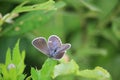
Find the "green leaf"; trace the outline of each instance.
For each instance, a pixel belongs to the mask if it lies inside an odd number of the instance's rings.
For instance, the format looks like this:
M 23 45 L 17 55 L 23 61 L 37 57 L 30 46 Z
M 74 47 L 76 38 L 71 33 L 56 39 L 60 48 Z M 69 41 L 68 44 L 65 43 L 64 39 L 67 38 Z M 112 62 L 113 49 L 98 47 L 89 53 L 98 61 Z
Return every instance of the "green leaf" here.
M 11 54 L 10 49 L 8 49 L 6 54 L 6 58 L 5 63 L 7 65 L 11 63 Z
M 76 74 L 79 70 L 79 67 L 78 66 L 74 60 L 69 61 L 71 62 L 63 63 L 59 64 L 55 66 L 53 78 L 57 77 L 58 76 L 63 75 L 74 74 L 72 73 Z
M 22 20 L 18 18 L 18 20 L 14 23 L 16 24 L 11 25 L 7 25 L 12 27 L 9 27 L 3 31 L 2 32 L 0 35 L 2 35 L 10 33 L 11 36 L 11 34 L 13 35 L 17 35 L 21 33 L 21 34 L 29 31 L 33 29 L 33 27 L 34 29 L 36 25 L 33 25 L 37 23 L 37 25 L 42 26 L 38 24 L 44 24 L 42 23 L 47 22 L 50 17 L 51 13 L 51 10 L 53 13 L 56 9 L 55 6 L 55 2 L 52 0 L 48 0 L 50 1 L 40 4 L 42 3 L 38 4 L 37 4 L 29 6 L 22 6 L 26 4 L 26 2 L 20 5 L 13 10 L 4 20 L 4 21 L 8 20 L 6 19 L 9 18 L 14 14 L 24 12 L 33 11 L 35 10 L 39 12 L 35 12 L 31 13 L 31 15 L 28 14 L 25 19 L 25 16 L 22 17 Z M 25 27 L 28 26 L 30 27 Z
M 16 65 L 21 61 L 21 57 L 19 49 L 19 41 L 18 41 L 15 46 L 13 50 L 12 60 L 15 65 Z
M 63 1 L 60 1 L 56 3 L 55 6 L 57 8 L 61 8 L 65 6 L 67 4 Z
M 13 3 L 21 3 L 26 1 L 24 0 L 2 0 L 2 2 Z M 31 3 L 37 3 L 47 1 L 45 0 L 25 0 L 28 1 Z
M 21 60 L 20 60 L 18 65 L 17 66 L 18 69 L 17 74 L 19 74 L 23 73 L 25 66 L 24 62 L 25 56 L 25 52 L 24 50 L 21 54 Z
M 20 74 L 17 78 L 17 80 L 25 80 L 26 75 L 21 74 L 21 76 Z
M 40 76 L 39 78 L 40 74 L 40 71 L 36 70 L 38 69 L 31 68 L 31 76 L 33 80 L 40 80 Z
M 48 0 L 50 1 L 40 4 L 42 3 L 38 4 L 37 4 L 29 6 L 22 6 L 27 3 L 24 3 L 21 5 L 15 8 L 12 12 L 13 13 L 18 13 L 31 11 L 36 10 L 55 10 L 56 9 L 54 5 L 55 2 L 52 0 Z
M 30 12 L 24 15 L 17 19 L 15 23 L 10 25 L 8 25 L 8 27 L 0 34 L 10 36 L 21 35 L 30 31 L 34 29 L 42 26 L 47 22 L 48 22 L 51 17 L 54 13 L 54 11 L 44 12 L 46 11 L 33 11 L 35 12 Z
M 53 71 L 55 66 L 57 63 L 57 61 L 50 58 L 48 58 L 43 65 L 41 70 L 40 71 L 40 79 L 43 80 L 50 80 L 51 76 L 53 75 Z
M 86 78 L 90 78 L 98 80 L 110 80 L 111 78 L 110 74 L 104 69 L 101 67 L 96 67 L 95 69 L 91 70 L 85 70 L 79 71 L 78 75 Z
M 33 68 L 31 68 L 31 76 L 33 80 L 51 80 L 52 75 L 53 73 L 54 67 L 57 63 L 57 61 L 52 59 L 48 58 L 43 65 L 41 70 L 37 70 L 36 68 L 36 70 Z
M 1 16 L 0 25 L 1 26 L 2 26 L 4 22 L 12 23 L 13 21 L 12 20 L 13 18 L 18 16 L 19 13 L 24 12 L 32 11 L 37 10 L 42 10 L 40 11 L 44 10 L 42 11 L 56 10 L 56 9 L 54 5 L 55 2 L 52 0 L 48 0 L 50 1 L 40 4 L 42 3 L 38 4 L 37 4 L 29 6 L 24 6 L 28 1 L 25 2 L 21 4 L 14 9 L 13 10 L 11 13 L 5 15 L 3 18 Z M 1 31 L 3 29 L 1 28 L 0 28 Z
M 22 74 L 25 67 L 24 63 L 25 53 L 26 52 L 22 52 L 22 54 L 20 54 L 19 47 L 19 41 L 18 41 L 14 49 L 13 50 L 12 59 L 11 56 L 10 50 L 9 48 L 6 55 L 6 59 L 5 64 L 0 64 L 0 67 L 4 80 L 20 80 L 24 78 L 26 77 L 24 76 L 26 75 Z

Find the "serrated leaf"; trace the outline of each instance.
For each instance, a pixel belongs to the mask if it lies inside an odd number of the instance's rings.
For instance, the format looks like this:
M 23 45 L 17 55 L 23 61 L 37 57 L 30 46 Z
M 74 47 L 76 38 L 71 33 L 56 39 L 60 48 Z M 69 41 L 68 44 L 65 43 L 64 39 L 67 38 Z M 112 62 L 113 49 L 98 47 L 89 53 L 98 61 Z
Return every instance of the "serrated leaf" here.
M 19 74 L 23 73 L 25 66 L 24 62 L 25 56 L 25 51 L 23 51 L 21 55 L 23 55 L 21 57 L 21 61 L 19 61 L 19 63 L 17 67 L 18 69 L 18 74 Z
M 98 80 L 110 80 L 110 78 L 111 78 L 109 73 L 104 69 L 101 67 L 96 67 L 95 69 L 91 70 L 83 70 L 78 73 L 78 75 L 86 78 L 90 78 Z
M 79 67 L 78 66 L 74 60 L 69 61 L 71 62 L 66 63 L 62 63 L 55 66 L 53 78 L 54 78 L 61 75 L 66 75 L 75 73 L 75 74 L 79 71 Z
M 31 68 L 31 76 L 33 80 L 39 80 L 39 77 L 40 73 L 36 68 L 36 70 L 33 68 Z
M 27 75 L 25 75 L 22 74 L 18 76 L 17 79 L 18 80 L 24 80 L 26 76 Z
M 7 70 L 7 66 L 3 64 L 0 64 L 0 66 L 3 77 L 3 78 L 7 77 L 5 78 L 9 77 L 9 74 Z
M 11 56 L 10 50 L 9 48 L 6 55 L 6 59 L 5 64 L 1 64 L 0 66 L 4 80 L 16 80 L 20 78 L 21 79 L 25 78 L 25 75 L 22 74 L 24 70 L 25 66 L 24 61 L 25 56 L 25 52 L 22 52 L 22 54 L 20 54 L 19 47 L 19 41 L 18 41 L 14 49 L 13 50 L 12 59 Z
M 13 50 L 12 59 L 13 63 L 16 65 L 21 61 L 21 57 L 19 49 L 19 41 L 18 41 L 15 46 Z
M 57 61 L 52 59 L 48 58 L 43 65 L 41 70 L 36 70 L 33 68 L 31 68 L 31 75 L 33 80 L 51 80 L 51 77 L 53 73 L 54 67 L 57 63 Z
M 11 63 L 11 54 L 10 49 L 8 49 L 6 54 L 6 58 L 5 63 L 7 65 Z
M 55 66 L 57 63 L 57 61 L 52 59 L 48 58 L 43 65 L 41 70 L 40 71 L 40 76 L 41 80 L 50 80 L 51 76 L 53 75 L 53 71 Z
M 9 75 L 8 77 L 3 77 L 6 78 L 7 78 L 11 80 L 16 80 L 17 78 L 17 77 L 16 73 L 17 75 L 16 68 L 12 68 L 8 71 Z

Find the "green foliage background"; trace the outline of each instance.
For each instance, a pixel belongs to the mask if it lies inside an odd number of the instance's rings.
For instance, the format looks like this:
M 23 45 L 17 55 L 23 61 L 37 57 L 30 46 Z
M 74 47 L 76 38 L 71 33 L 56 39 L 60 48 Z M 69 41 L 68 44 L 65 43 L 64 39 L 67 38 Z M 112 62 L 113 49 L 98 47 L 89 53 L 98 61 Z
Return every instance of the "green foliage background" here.
M 0 23 L 0 62 L 4 63 L 5 61 L 5 56 L 8 48 L 14 49 L 13 48 L 18 39 L 20 39 L 20 51 L 25 50 L 26 54 L 25 62 L 26 66 L 25 73 L 29 74 L 31 66 L 38 67 L 38 69 L 40 69 L 47 57 L 35 49 L 31 44 L 31 42 L 34 38 L 42 36 L 47 38 L 51 35 L 57 35 L 61 38 L 64 43 L 67 42 L 71 43 L 72 47 L 71 48 L 67 53 L 70 59 L 74 59 L 80 67 L 81 70 L 86 69 L 92 69 L 97 66 L 100 66 L 106 69 L 111 75 L 113 79 L 114 80 L 119 80 L 120 70 L 120 17 L 120 1 L 118 0 L 55 0 L 55 3 L 50 3 L 43 4 L 41 8 L 39 8 L 39 5 L 35 6 L 35 10 L 32 10 L 32 8 L 25 10 L 25 11 L 19 7 L 16 10 L 16 6 L 26 1 L 24 0 L 0 0 L 0 13 L 2 13 L 2 16 L 7 15 L 5 14 L 15 12 L 20 13 L 18 17 L 15 18 L 13 23 L 10 23 L 2 22 L 2 17 L 0 17 L 1 22 Z M 29 0 L 29 3 L 25 6 L 30 5 L 37 4 L 48 1 L 46 0 Z M 70 76 L 61 76 L 60 78 L 72 80 L 79 79 L 79 78 Z M 89 79 L 80 78 L 80 80 L 87 80 Z M 56 80 L 58 79 L 59 80 L 59 76 Z

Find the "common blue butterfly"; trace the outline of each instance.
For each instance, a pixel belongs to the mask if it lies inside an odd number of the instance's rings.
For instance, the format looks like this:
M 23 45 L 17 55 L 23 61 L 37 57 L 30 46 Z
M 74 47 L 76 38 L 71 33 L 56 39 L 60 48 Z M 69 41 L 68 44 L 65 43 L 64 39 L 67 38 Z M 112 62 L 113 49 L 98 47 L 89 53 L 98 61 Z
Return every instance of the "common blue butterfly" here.
M 55 35 L 51 35 L 48 39 L 48 41 L 45 41 L 47 40 L 43 37 L 40 37 L 36 38 L 32 41 L 32 45 L 41 52 L 51 58 L 58 59 L 62 58 L 66 51 L 67 50 L 71 47 L 71 44 L 67 43 L 66 44 L 62 44 L 62 43 L 59 37 Z

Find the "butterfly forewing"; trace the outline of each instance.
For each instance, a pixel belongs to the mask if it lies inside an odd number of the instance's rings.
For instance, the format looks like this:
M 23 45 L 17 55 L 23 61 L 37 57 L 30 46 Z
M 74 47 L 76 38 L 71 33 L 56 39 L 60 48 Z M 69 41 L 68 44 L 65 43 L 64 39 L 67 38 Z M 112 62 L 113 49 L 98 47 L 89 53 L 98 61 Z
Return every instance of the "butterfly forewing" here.
M 53 50 L 61 46 L 62 43 L 61 42 L 60 38 L 58 36 L 54 35 L 53 35 L 49 37 L 48 42 L 48 48 L 49 46 L 50 50 Z
M 40 37 L 39 38 L 35 38 L 32 42 L 33 46 L 43 53 L 47 55 L 49 55 L 49 49 L 47 45 L 47 43 L 45 39 L 46 38 Z

